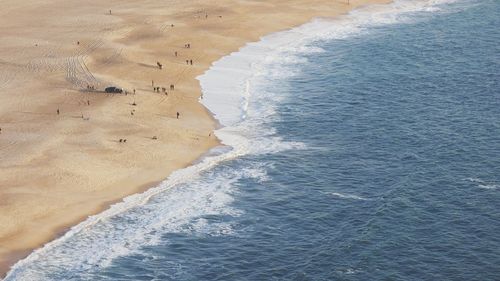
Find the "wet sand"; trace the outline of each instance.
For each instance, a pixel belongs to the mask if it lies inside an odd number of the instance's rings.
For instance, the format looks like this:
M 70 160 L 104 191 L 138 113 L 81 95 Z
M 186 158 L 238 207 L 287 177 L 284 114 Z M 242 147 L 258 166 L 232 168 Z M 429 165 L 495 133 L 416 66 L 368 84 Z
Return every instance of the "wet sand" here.
M 300 25 L 316 17 L 332 17 L 364 4 L 389 2 L 384 0 L 336 1 L 321 0 L 265 1 L 242 1 L 228 0 L 206 1 L 114 0 L 110 1 L 90 0 L 84 2 L 73 0 L 3 0 L 0 14 L 0 166 L 0 276 L 4 275 L 11 265 L 34 249 L 64 233 L 69 227 L 126 196 L 144 190 L 167 177 L 172 171 L 187 166 L 219 142 L 211 134 L 218 124 L 199 102 L 200 90 L 196 77 L 208 69 L 211 63 L 266 34 Z M 104 88 L 112 85 L 121 87 L 129 93 L 116 94 L 104 93 Z M 158 93 L 153 87 L 161 87 Z

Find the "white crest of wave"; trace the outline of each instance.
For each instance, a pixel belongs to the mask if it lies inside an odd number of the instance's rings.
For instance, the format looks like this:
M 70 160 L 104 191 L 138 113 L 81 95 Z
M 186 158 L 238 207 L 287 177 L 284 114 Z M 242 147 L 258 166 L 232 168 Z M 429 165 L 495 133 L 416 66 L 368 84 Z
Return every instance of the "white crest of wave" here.
M 347 199 L 363 200 L 364 201 L 369 200 L 369 199 L 361 197 L 356 195 L 349 194 L 345 194 L 333 192 L 329 194 L 338 198 Z
M 476 183 L 478 188 L 485 189 L 494 190 L 499 188 L 500 186 L 500 184 L 499 184 L 492 182 L 488 182 L 484 180 L 477 178 L 466 178 L 465 180 L 469 181 L 470 182 Z

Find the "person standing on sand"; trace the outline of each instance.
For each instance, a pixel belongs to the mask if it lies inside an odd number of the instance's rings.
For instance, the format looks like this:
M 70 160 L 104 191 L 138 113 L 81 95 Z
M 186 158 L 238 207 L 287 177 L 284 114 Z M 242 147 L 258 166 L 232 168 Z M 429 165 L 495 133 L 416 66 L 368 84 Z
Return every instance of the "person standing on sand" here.
M 57 110 L 57 115 L 61 114 L 60 113 L 59 107 Z
M 180 113 L 178 111 L 176 115 L 177 117 L 177 119 L 179 119 Z

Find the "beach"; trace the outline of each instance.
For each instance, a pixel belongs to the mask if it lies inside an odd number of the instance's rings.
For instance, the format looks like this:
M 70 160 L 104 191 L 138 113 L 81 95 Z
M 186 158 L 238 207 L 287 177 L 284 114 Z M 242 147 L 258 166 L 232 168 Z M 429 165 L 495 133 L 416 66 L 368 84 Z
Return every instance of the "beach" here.
M 126 196 L 146 190 L 166 178 L 174 171 L 190 165 L 219 143 L 213 132 L 219 124 L 200 102 L 201 92 L 197 77 L 205 72 L 212 63 L 267 34 L 291 28 L 305 23 L 316 17 L 335 17 L 363 5 L 389 2 L 385 0 L 337 1 L 314 0 L 310 1 L 158 1 L 84 1 L 19 1 L 5 0 L 0 15 L 1 34 L 0 51 L 0 223 L 0 276 L 4 275 L 11 265 L 37 248 L 61 235 L 73 225 L 106 209 Z M 123 87 L 124 93 L 104 93 L 107 86 Z

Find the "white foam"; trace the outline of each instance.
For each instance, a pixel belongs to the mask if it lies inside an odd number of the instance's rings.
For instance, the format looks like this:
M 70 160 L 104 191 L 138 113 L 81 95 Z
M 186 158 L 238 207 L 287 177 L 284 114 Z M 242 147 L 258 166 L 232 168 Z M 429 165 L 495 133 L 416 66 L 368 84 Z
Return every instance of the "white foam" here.
M 199 233 L 205 235 L 232 235 L 231 223 L 209 223 L 204 216 L 209 215 L 239 216 L 242 212 L 231 207 L 234 183 L 241 178 L 249 177 L 261 181 L 267 180 L 265 167 L 251 166 L 244 169 L 229 169 L 213 172 L 214 167 L 224 162 L 249 154 L 272 153 L 290 149 L 303 149 L 306 145 L 296 142 L 288 142 L 279 137 L 272 128 L 264 126 L 267 120 L 275 118 L 275 108 L 284 97 L 276 94 L 268 87 L 259 87 L 263 84 L 297 74 L 295 65 L 306 62 L 303 55 L 324 52 L 321 48 L 315 47 L 312 43 L 322 40 L 340 39 L 366 32 L 372 26 L 395 23 L 408 20 L 403 14 L 438 9 L 436 5 L 448 1 L 404 1 L 384 6 L 365 7 L 337 20 L 318 19 L 299 27 L 263 37 L 261 41 L 248 44 L 239 51 L 219 60 L 203 75 L 199 77 L 203 92 L 202 103 L 212 112 L 223 127 L 215 132 L 222 142 L 233 149 L 224 152 L 207 156 L 193 166 L 174 172 L 167 180 L 143 193 L 126 197 L 123 201 L 73 227 L 61 237 L 47 244 L 13 266 L 5 280 L 61 280 L 53 275 L 65 271 L 76 274 L 108 266 L 114 258 L 140 251 L 141 246 L 159 244 L 163 233 L 176 232 Z M 338 197 L 362 200 L 368 200 L 359 196 L 336 193 L 331 194 Z
M 477 186 L 480 188 L 485 189 L 496 189 L 500 187 L 500 185 L 494 184 L 484 184 L 486 185 L 481 184 Z
M 362 200 L 364 201 L 369 200 L 369 199 L 361 197 L 356 195 L 349 194 L 345 194 L 333 192 L 329 194 L 339 198 L 348 199 Z
M 263 94 L 252 87 L 262 79 L 280 79 L 294 74 L 292 65 L 306 62 L 304 55 L 317 53 L 325 51 L 310 44 L 325 40 L 342 39 L 367 32 L 370 28 L 378 26 L 412 21 L 416 19 L 413 13 L 436 11 L 440 10 L 439 5 L 455 1 L 453 0 L 418 0 L 412 1 L 396 1 L 389 5 L 374 5 L 355 10 L 347 15 L 336 20 L 316 19 L 311 22 L 293 29 L 264 36 L 259 42 L 249 43 L 238 51 L 231 54 L 216 62 L 207 73 L 198 77 L 204 94 L 201 102 L 212 112 L 223 126 L 233 126 L 246 118 L 246 107 L 241 105 L 248 104 L 250 98 L 255 99 L 262 99 Z M 265 98 L 271 99 L 276 98 L 269 95 Z
M 486 189 L 493 190 L 498 189 L 500 186 L 500 185 L 496 183 L 488 182 L 484 180 L 477 178 L 466 178 L 465 180 L 475 183 L 477 183 L 477 187 L 482 189 Z

